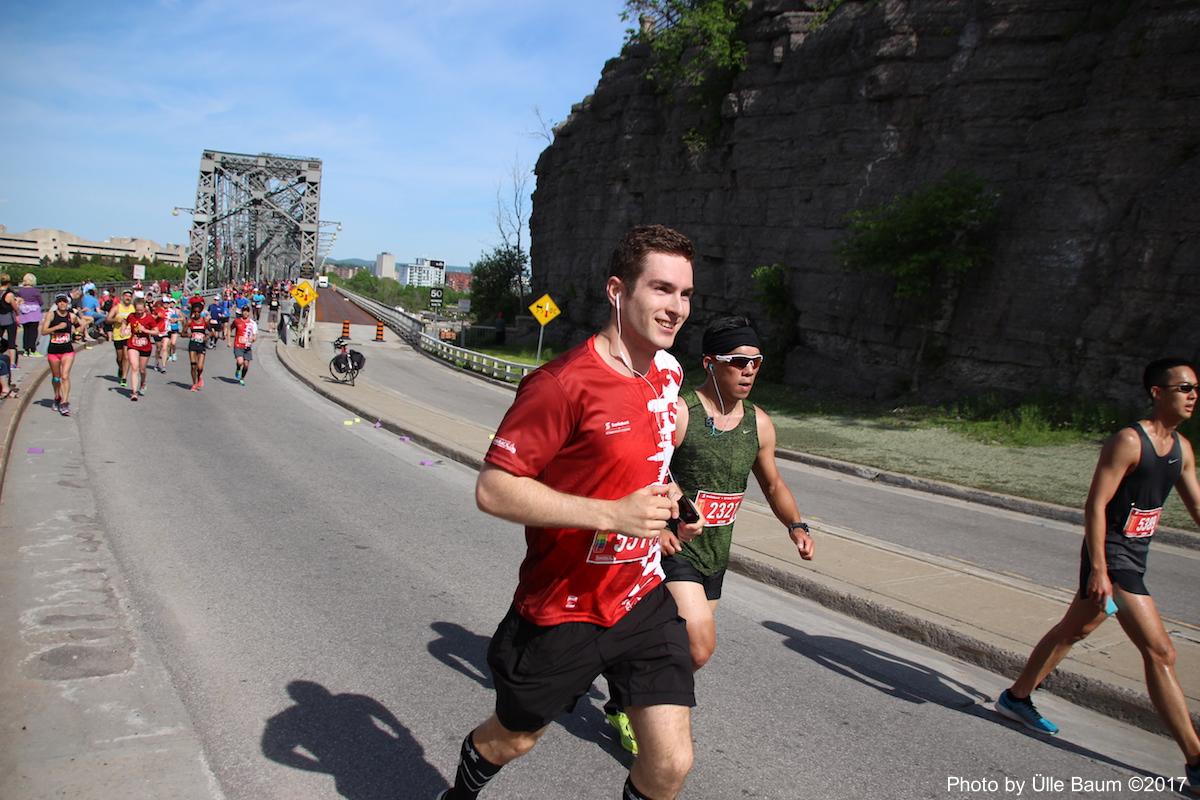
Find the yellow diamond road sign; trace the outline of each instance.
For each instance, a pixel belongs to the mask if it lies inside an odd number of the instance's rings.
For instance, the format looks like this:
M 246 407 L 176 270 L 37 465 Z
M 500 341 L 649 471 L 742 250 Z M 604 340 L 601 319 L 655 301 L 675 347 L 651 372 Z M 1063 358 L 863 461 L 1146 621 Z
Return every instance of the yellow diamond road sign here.
M 562 312 L 547 293 L 534 302 L 534 303 L 528 307 L 533 316 L 539 321 L 542 326 L 546 325 Z
M 310 283 L 306 281 L 302 281 L 292 289 L 291 294 L 300 305 L 304 307 L 317 299 L 317 292 Z

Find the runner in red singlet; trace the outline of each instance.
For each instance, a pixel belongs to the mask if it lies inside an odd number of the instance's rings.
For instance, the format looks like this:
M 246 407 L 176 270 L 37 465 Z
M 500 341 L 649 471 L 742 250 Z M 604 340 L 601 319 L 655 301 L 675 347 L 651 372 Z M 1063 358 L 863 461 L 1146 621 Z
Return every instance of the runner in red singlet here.
M 656 225 L 634 228 L 617 247 L 606 286 L 611 322 L 598 334 L 526 377 L 496 434 L 475 488 L 478 506 L 487 513 L 525 525 L 526 550 L 513 603 L 490 643 L 488 658 L 496 689 L 495 713 L 464 739 L 454 785 L 440 796 L 454 800 L 473 800 L 501 766 L 531 750 L 554 718 L 571 709 L 603 671 L 644 744 L 623 789 L 626 800 L 676 797 L 691 766 L 690 708 L 695 702 L 687 634 L 672 597 L 662 585 L 660 536 L 677 510 L 678 489 L 668 485 L 676 401 L 683 372 L 667 351 L 689 314 L 692 289 L 692 245 L 681 233 Z M 699 526 L 680 526 L 680 538 L 687 541 L 701 531 Z
M 208 347 L 207 341 L 209 321 L 204 310 L 203 299 L 191 303 L 191 313 L 185 324 L 185 329 L 188 339 L 188 349 L 192 380 L 191 391 L 199 391 L 203 386 L 203 369 Z
M 130 332 L 128 347 L 130 400 L 137 401 L 145 392 L 147 366 L 153 353 L 153 336 L 158 327 L 158 318 L 147 310 L 145 298 L 136 298 L 134 302 L 135 311 L 126 319 Z

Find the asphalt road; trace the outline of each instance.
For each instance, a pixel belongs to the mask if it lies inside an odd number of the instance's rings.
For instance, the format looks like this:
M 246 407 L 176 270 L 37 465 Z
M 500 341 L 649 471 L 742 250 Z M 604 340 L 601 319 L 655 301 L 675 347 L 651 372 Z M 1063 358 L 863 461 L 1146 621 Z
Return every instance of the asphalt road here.
M 264 345 L 245 388 L 230 383 L 233 357 L 221 349 L 212 354 L 205 391 L 187 392 L 184 363 L 151 380 L 147 397 L 134 405 L 115 387 L 106 350 L 79 356 L 74 417 L 66 420 L 35 404 L 17 439 L 19 451 L 52 427 L 61 446 L 79 448 L 70 468 L 87 476 L 95 539 L 115 554 L 114 578 L 127 588 L 130 619 L 164 662 L 225 796 L 234 800 L 428 798 L 447 785 L 463 734 L 489 712 L 491 700 L 483 659 L 486 642 L 510 599 L 524 542 L 519 527 L 480 515 L 470 498 L 475 474 L 364 423 L 346 425 L 346 413 L 294 382 Z M 1182 765 L 1172 742 L 1046 696 L 1042 707 L 1064 727 L 1063 737 L 1047 742 L 997 721 L 986 706 L 1004 679 L 835 614 L 809 602 L 730 575 L 719 615 L 719 647 L 714 661 L 699 674 L 694 730 L 697 759 L 684 798 L 911 798 L 1004 797 L 1005 777 L 1029 783 L 1035 775 L 1126 782 L 1143 771 L 1178 774 Z M 557 725 L 529 757 L 505 769 L 484 797 L 609 798 L 617 796 L 628 761 L 603 726 L 598 695 Z M 53 476 L 33 479 L 20 471 L 10 476 L 5 503 L 38 504 L 69 516 L 80 497 L 59 495 Z M 1060 792 L 1040 796 L 1126 797 L 1132 792 Z M 954 778 L 998 782 L 967 791 Z
M 932 555 L 958 560 L 984 570 L 1023 578 L 1038 585 L 1073 591 L 1077 586 L 1082 528 L 1074 525 L 885 485 L 780 459 L 781 473 L 796 495 L 803 514 L 825 524 Z M 483 425 L 497 426 L 511 402 L 512 391 L 460 372 L 407 348 L 375 349 L 365 378 L 429 405 Z M 1170 546 L 1157 542 L 1151 550 L 1148 583 L 1165 617 L 1200 628 L 1200 592 L 1195 591 L 1195 576 L 1200 573 L 1200 551 Z M 747 497 L 765 506 L 765 500 L 755 481 L 751 480 Z
M 355 304 L 351 302 L 331 288 L 319 288 L 317 304 L 317 322 L 339 322 L 348 321 L 352 324 L 373 325 L 377 322 L 375 318 Z

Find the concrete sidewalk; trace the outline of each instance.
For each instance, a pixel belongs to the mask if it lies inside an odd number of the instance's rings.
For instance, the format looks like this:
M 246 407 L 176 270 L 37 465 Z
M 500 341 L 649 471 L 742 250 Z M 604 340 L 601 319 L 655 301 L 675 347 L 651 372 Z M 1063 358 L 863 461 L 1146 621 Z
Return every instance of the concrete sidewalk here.
M 803 563 L 783 530 L 766 507 L 749 502 L 739 516 L 730 569 L 777 586 L 939 650 L 1006 675 L 1016 675 L 1037 640 L 1064 612 L 1070 595 L 1010 576 L 990 573 L 960 562 L 921 553 L 814 520 L 817 559 Z M 277 346 L 276 353 L 286 368 L 307 385 L 367 421 L 404 436 L 447 457 L 478 468 L 490 442 L 492 430 L 468 420 L 452 416 L 372 383 L 366 370 L 353 388 L 329 378 L 327 350 Z M 1141 657 L 1115 621 L 1109 622 L 1078 646 L 1046 683 L 1045 689 L 1082 705 L 1150 730 L 1163 731 L 1145 690 Z M 1178 652 L 1179 676 L 1192 710 L 1200 708 L 1200 629 L 1177 622 L 1167 626 Z M 1170 551 L 1170 544 L 1155 549 Z

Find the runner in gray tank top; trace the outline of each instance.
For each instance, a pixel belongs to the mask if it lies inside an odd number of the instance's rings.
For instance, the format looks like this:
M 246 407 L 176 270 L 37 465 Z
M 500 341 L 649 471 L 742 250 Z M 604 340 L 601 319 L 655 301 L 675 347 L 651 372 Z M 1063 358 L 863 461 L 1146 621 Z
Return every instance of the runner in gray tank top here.
M 754 474 L 772 510 L 804 560 L 813 558 L 814 547 L 793 495 L 779 474 L 775 459 L 776 433 L 768 413 L 747 401 L 763 359 L 759 339 L 745 316 L 714 319 L 705 331 L 702 344 L 706 381 L 696 390 L 683 391 L 677 404 L 676 449 L 671 461 L 671 474 L 686 498 L 692 500 L 706 521 L 703 533 L 685 544 L 668 531 L 661 536 L 666 583 L 687 626 L 694 671 L 710 660 L 716 645 L 715 611 L 722 592 L 735 521 L 742 504 L 750 473 Z M 636 754 L 638 746 L 624 714 L 611 702 L 605 708 L 608 722 L 619 731 L 623 747 Z
M 1142 379 L 1153 405 L 1149 417 L 1119 431 L 1103 446 L 1085 508 L 1085 536 L 1081 554 L 1080 589 L 1061 621 L 1038 642 L 1017 681 L 1001 695 L 995 706 L 1000 713 L 1042 733 L 1057 734 L 1058 728 L 1036 710 L 1029 696 L 1068 653 L 1073 645 L 1087 636 L 1113 612 L 1142 655 L 1149 694 L 1158 713 L 1184 753 L 1188 787 L 1200 795 L 1200 738 L 1194 730 L 1175 670 L 1176 653 L 1144 581 L 1149 547 L 1173 484 L 1192 518 L 1200 525 L 1200 485 L 1196 477 L 1194 452 L 1189 442 L 1177 432 L 1178 426 L 1192 417 L 1198 398 L 1196 367 L 1182 359 L 1162 359 L 1147 365 Z

